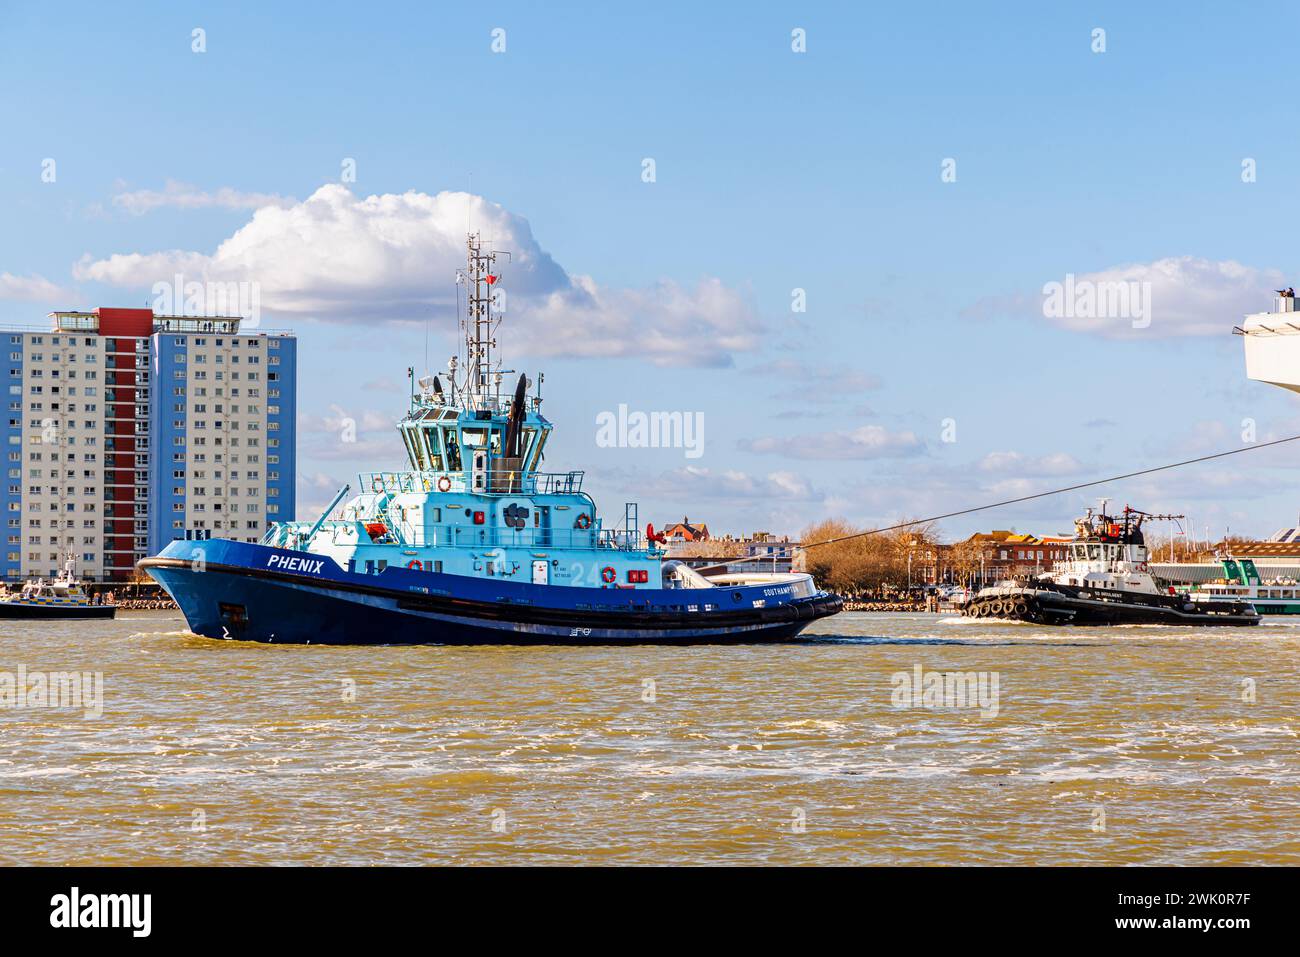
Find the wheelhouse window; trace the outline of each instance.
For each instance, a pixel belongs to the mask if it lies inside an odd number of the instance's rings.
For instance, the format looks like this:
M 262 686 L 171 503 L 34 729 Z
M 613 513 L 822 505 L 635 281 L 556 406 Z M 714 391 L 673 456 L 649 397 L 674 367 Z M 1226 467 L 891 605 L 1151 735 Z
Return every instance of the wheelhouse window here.
M 525 469 L 534 471 L 538 469 L 542 460 L 542 455 L 549 433 L 545 431 L 541 431 L 538 435 L 531 454 L 525 457 Z
M 402 427 L 400 432 L 410 460 L 417 470 L 423 470 L 427 467 L 423 446 L 415 429 L 408 427 Z
M 443 430 L 443 434 L 445 445 L 445 451 L 448 471 L 460 471 L 462 467 L 460 449 L 455 428 L 450 427 Z
M 424 445 L 429 463 L 428 468 L 434 471 L 443 471 L 443 458 L 439 444 L 438 429 L 432 426 L 427 426 L 423 429 L 424 439 Z

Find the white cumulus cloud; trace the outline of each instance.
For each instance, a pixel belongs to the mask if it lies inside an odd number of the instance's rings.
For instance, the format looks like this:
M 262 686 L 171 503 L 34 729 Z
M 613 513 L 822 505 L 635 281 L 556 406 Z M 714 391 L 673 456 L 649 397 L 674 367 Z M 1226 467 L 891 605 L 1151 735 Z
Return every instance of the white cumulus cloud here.
M 145 289 L 180 274 L 188 281 L 258 283 L 262 309 L 273 314 L 340 321 L 443 319 L 448 330 L 457 308 L 456 271 L 464 266 L 466 225 L 470 224 L 493 248 L 511 252 L 498 261 L 510 342 L 530 355 L 636 357 L 660 365 L 729 366 L 734 353 L 758 348 L 760 324 L 744 294 L 709 276 L 689 286 L 666 279 L 644 288 L 603 288 L 591 277 L 566 273 L 538 244 L 527 220 L 481 197 L 462 192 L 388 194 L 357 197 L 341 185 L 331 183 L 301 202 L 257 207 L 250 220 L 209 254 L 183 250 L 149 253 L 120 253 L 97 259 L 86 257 L 74 267 L 77 278 Z
M 924 450 L 924 443 L 911 431 L 891 431 L 879 425 L 865 425 L 852 430 L 825 432 L 789 437 L 766 437 L 742 441 L 739 446 L 744 450 L 757 453 L 777 454 L 792 458 L 824 460 L 853 460 L 901 457 L 918 454 Z
M 1231 260 L 1216 261 L 1194 256 L 1177 256 L 1144 263 L 1117 265 L 1102 270 L 1051 277 L 1035 294 L 987 298 L 964 310 L 964 314 L 978 319 L 1013 314 L 1050 322 L 1071 330 L 1124 339 L 1160 338 L 1227 334 L 1246 314 L 1267 310 L 1275 289 L 1288 285 L 1286 276 L 1279 270 L 1253 267 Z
M 235 210 L 242 209 L 256 209 L 266 206 L 289 206 L 295 200 L 280 195 L 241 191 L 228 187 L 222 187 L 213 191 L 206 191 L 192 185 L 169 180 L 162 191 L 148 190 L 123 191 L 113 195 L 112 204 L 135 215 L 141 215 L 160 208 L 195 209 L 219 208 Z
M 1023 476 L 1048 476 L 1077 474 L 1083 470 L 1083 465 L 1070 454 L 1061 452 L 1040 456 L 1031 456 L 1013 451 L 994 451 L 987 454 L 979 461 L 977 466 L 980 471 L 987 473 L 1007 474 L 1011 473 Z
M 762 475 L 732 469 L 716 470 L 702 467 L 688 466 L 664 472 L 656 478 L 640 476 L 635 479 L 638 490 L 648 495 L 660 495 L 683 501 L 707 499 L 737 500 L 817 501 L 823 494 L 804 477 L 790 471 L 777 471 Z
M 69 294 L 52 282 L 39 275 L 22 276 L 14 275 L 8 272 L 0 272 L 0 299 L 25 301 L 52 302 L 68 298 Z

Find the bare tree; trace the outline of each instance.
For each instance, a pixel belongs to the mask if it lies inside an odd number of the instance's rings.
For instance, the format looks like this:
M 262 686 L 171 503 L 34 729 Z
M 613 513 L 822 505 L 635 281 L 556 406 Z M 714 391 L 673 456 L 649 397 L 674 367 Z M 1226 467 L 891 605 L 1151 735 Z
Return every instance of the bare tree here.
M 858 528 L 842 519 L 829 519 L 804 529 L 802 536 L 805 552 L 805 567 L 821 585 L 845 595 L 860 595 L 867 592 L 879 594 L 904 589 L 907 585 L 910 554 L 915 581 L 919 570 L 936 563 L 939 546 L 937 527 L 930 524 L 874 534 L 862 534 L 873 530 Z M 848 536 L 859 536 L 825 545 L 817 544 Z
M 955 578 L 964 584 L 970 585 L 981 568 L 981 561 L 983 554 L 983 548 L 981 544 L 972 537 L 952 544 L 947 550 L 948 564 L 955 574 Z

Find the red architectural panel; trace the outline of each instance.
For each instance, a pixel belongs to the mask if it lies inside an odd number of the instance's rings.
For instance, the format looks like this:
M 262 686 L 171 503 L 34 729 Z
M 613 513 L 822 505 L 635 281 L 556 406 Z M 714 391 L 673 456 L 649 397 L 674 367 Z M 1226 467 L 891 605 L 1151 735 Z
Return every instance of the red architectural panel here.
M 101 336 L 147 337 L 153 333 L 153 310 L 147 309 L 97 308 L 96 313 L 99 320 L 99 331 Z

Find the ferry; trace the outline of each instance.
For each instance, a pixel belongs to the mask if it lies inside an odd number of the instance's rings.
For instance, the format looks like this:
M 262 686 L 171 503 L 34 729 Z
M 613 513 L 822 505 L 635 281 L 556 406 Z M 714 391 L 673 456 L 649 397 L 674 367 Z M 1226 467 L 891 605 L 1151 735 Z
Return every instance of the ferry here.
M 1220 581 L 1198 586 L 1187 591 L 1188 598 L 1200 607 L 1213 607 L 1245 601 L 1250 603 L 1262 615 L 1283 615 L 1300 614 L 1300 583 L 1291 578 L 1262 579 L 1252 559 L 1237 559 L 1227 555 L 1220 558 L 1225 577 Z
M 86 593 L 75 575 L 73 559 L 69 558 L 59 576 L 48 582 L 42 579 L 27 581 L 19 593 L 0 595 L 0 619 L 110 619 L 115 617 L 116 605 L 96 602 Z
M 665 536 L 649 525 L 641 532 L 635 502 L 625 505 L 621 520 L 604 515 L 584 486 L 584 472 L 542 472 L 543 454 L 553 426 L 542 413 L 541 383 L 523 374 L 502 392 L 515 370 L 506 370 L 494 353 L 501 315 L 494 303 L 510 254 L 487 249 L 479 235 L 467 239 L 467 269 L 456 278 L 467 287 L 461 351 L 448 362 L 446 375 L 410 377 L 409 411 L 397 425 L 410 467 L 361 474 L 356 496 L 347 485 L 315 522 L 275 522 L 257 544 L 220 539 L 178 540 L 138 564 L 174 598 L 194 633 L 214 638 L 293 643 L 357 644 L 634 643 L 751 642 L 794 639 L 809 623 L 841 611 L 842 599 L 818 589 L 808 573 L 701 573 L 667 557 Z
M 963 608 L 963 615 L 979 618 L 1020 620 L 1053 625 L 1100 625 L 1155 624 L 1210 626 L 1251 626 L 1259 623 L 1260 615 L 1251 602 L 1239 597 L 1216 602 L 1196 601 L 1150 573 L 1142 526 L 1144 520 L 1176 518 L 1180 516 L 1153 515 L 1125 506 L 1120 516 L 1106 515 L 1104 500 L 1096 515 L 1090 507 L 1084 517 L 1076 521 L 1076 537 L 1068 546 L 1068 560 L 1056 563 L 1050 573 L 980 590 Z

